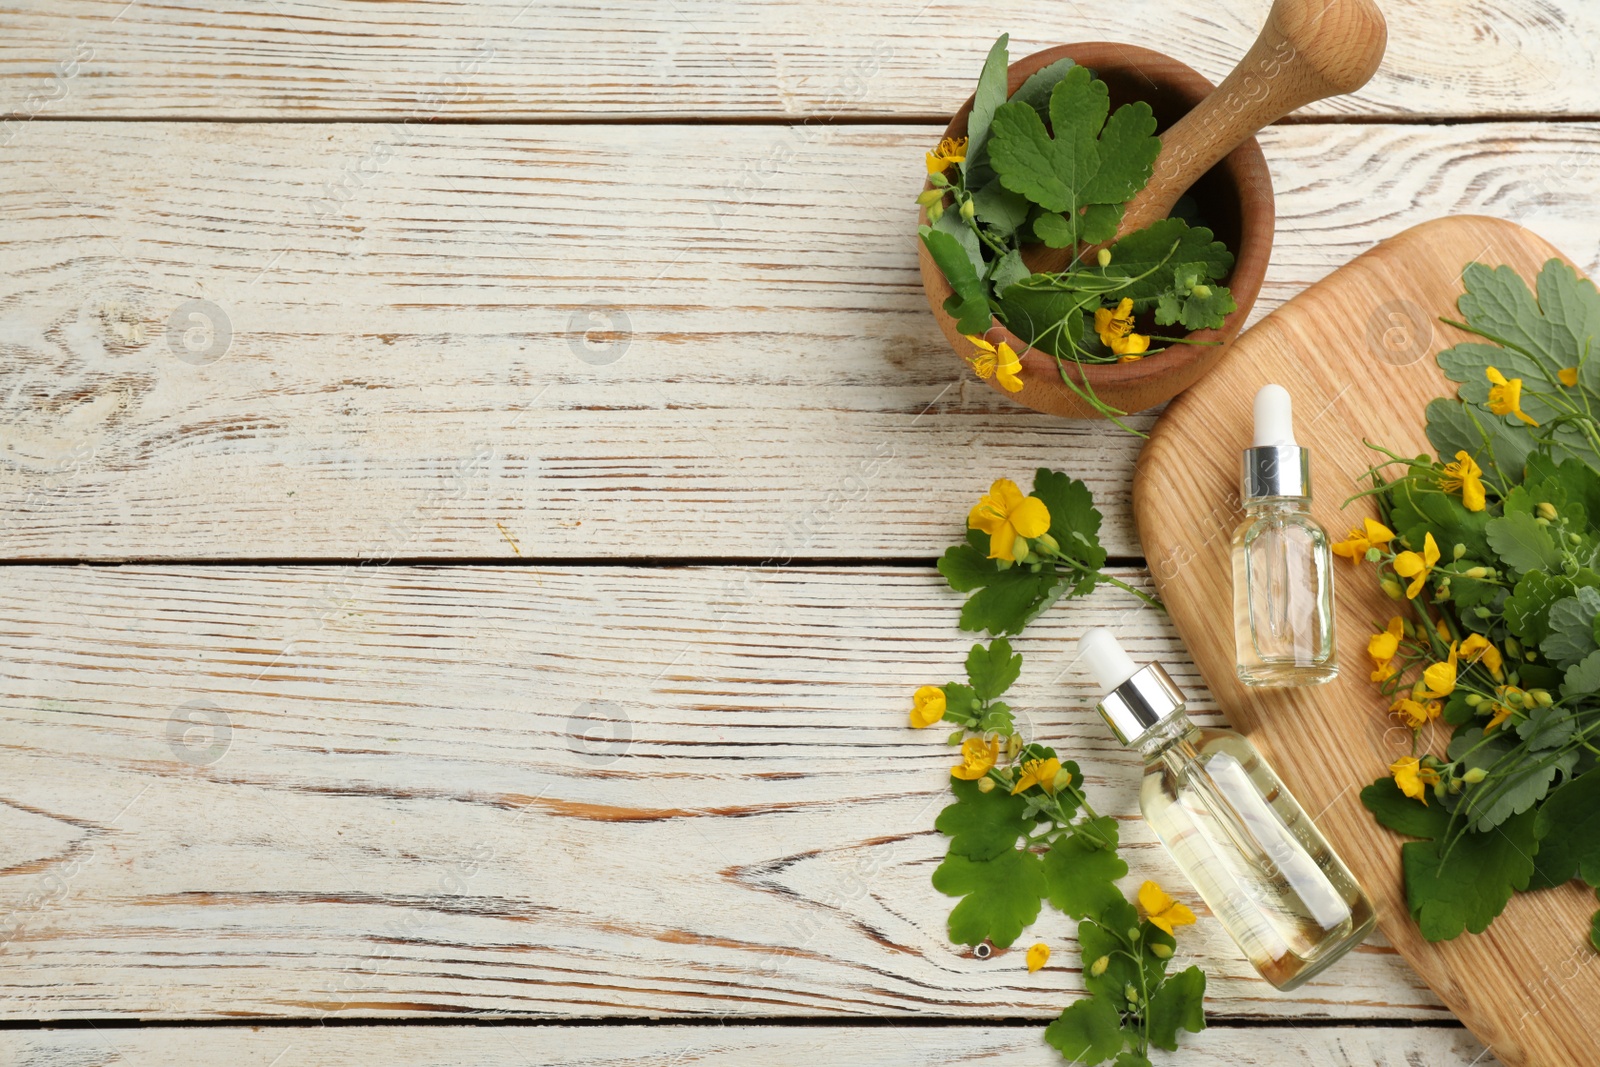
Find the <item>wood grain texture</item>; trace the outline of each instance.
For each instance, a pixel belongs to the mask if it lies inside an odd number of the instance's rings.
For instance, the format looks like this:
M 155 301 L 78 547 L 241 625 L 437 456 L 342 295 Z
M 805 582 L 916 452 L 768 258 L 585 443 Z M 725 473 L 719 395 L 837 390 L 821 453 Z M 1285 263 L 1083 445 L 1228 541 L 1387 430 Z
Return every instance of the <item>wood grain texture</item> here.
M 7 211 L 0 224 L 0 556 L 31 559 L 551 557 L 930 558 L 949 544 L 974 494 L 1001 472 L 1018 478 L 1045 462 L 1086 478 L 1105 513 L 1108 548 L 1136 555 L 1126 503 L 1137 441 L 1094 422 L 1063 421 L 1017 409 L 962 371 L 941 340 L 920 292 L 911 224 L 927 131 L 909 127 L 830 128 L 806 145 L 792 131 L 749 127 L 433 127 L 402 136 L 399 127 L 33 122 L 6 150 Z M 1600 125 L 1483 124 L 1466 126 L 1291 126 L 1263 135 L 1277 186 L 1280 234 L 1257 312 L 1273 307 L 1383 237 L 1442 212 L 1478 210 L 1520 219 L 1559 242 L 1585 268 L 1600 268 Z M 194 300 L 232 328 L 225 356 L 206 364 L 208 336 Z M 740 175 L 763 160 L 768 172 L 740 187 Z
M 1267 16 L 1268 0 L 1199 7 L 1149 0 L 1113 5 L 1022 0 L 999 9 L 913 0 L 785 0 L 752 7 L 727 0 L 602 4 L 497 0 L 443 7 L 406 0 L 381 0 L 352 7 L 333 0 L 284 0 L 223 6 L 204 0 L 128 4 L 126 0 L 62 0 L 48 4 L 8 5 L 0 48 L 0 107 L 9 112 L 106 117 L 372 117 L 388 121 L 448 118 L 755 117 L 793 121 L 842 117 L 948 116 L 972 90 L 988 46 L 1001 32 L 1010 32 L 1016 57 L 1057 43 L 1105 40 L 1141 44 L 1168 52 L 1218 82 L 1236 64 Z M 1360 94 L 1315 105 L 1310 114 L 1472 116 L 1600 113 L 1599 12 L 1581 0 L 1407 0 L 1385 5 L 1393 40 L 1384 67 Z
M 798 1016 L 1051 1017 L 1082 987 L 1070 920 L 1048 912 L 1017 947 L 982 961 L 945 937 L 950 905 L 928 881 L 945 848 L 932 822 L 946 800 L 950 748 L 905 722 L 914 686 L 958 677 L 971 638 L 954 628 L 958 598 L 924 569 L 136 567 L 17 567 L 0 568 L 0 959 L 0 1019 L 412 1017 L 480 1012 L 541 1017 Z M 1017 645 L 1030 659 L 1013 698 L 1027 730 L 1080 758 L 1098 808 L 1119 818 L 1132 873 L 1178 887 L 1181 878 L 1136 814 L 1137 763 L 1107 735 L 1069 663 L 1070 642 L 1086 625 L 1112 625 L 1137 657 L 1166 659 L 1207 722 L 1218 719 L 1164 622 L 1125 594 L 1101 594 L 1038 621 Z M 1206 915 L 1179 944 L 1183 960 L 1205 962 L 1211 1013 L 1239 1019 L 1449 1020 L 1442 1004 L 1377 940 L 1291 996 L 1274 993 Z M 1049 968 L 1029 976 L 1021 949 L 1039 939 L 1057 947 Z
M 1475 1034 L 1511 1067 L 1586 1067 L 1600 1061 L 1600 968 L 1588 940 L 1594 893 L 1577 883 L 1515 897 L 1486 933 L 1429 945 L 1409 916 L 1402 880 L 1399 836 L 1378 826 L 1355 799 L 1356 790 L 1384 774 L 1389 763 L 1410 749 L 1409 731 L 1392 729 L 1381 697 L 1367 679 L 1365 646 L 1375 620 L 1387 619 L 1394 607 L 1368 574 L 1338 564 L 1336 638 L 1343 671 L 1332 683 L 1307 690 L 1249 690 L 1236 680 L 1232 627 L 1216 625 L 1230 598 L 1229 540 L 1238 505 L 1238 455 L 1249 440 L 1251 398 L 1266 382 L 1288 382 L 1298 411 L 1297 438 L 1314 449 L 1314 515 L 1340 534 L 1375 512 L 1365 500 L 1341 510 L 1341 502 L 1361 488 L 1372 459 L 1363 437 L 1404 455 L 1433 454 L 1424 431 L 1423 406 L 1432 398 L 1456 393 L 1431 356 L 1472 336 L 1439 323 L 1413 344 L 1386 349 L 1344 325 L 1380 309 L 1392 309 L 1401 330 L 1409 328 L 1409 306 L 1440 315 L 1453 310 L 1465 263 L 1508 264 L 1530 280 L 1557 250 L 1534 234 L 1499 220 L 1458 216 L 1415 227 L 1374 249 L 1275 312 L 1239 341 L 1214 374 L 1169 407 L 1152 438 L 1137 475 L 1135 495 L 1140 534 L 1175 624 L 1232 721 L 1260 742 L 1309 810 L 1323 810 L 1317 823 L 1375 900 L 1383 932 Z M 1423 740 L 1429 749 L 1443 752 L 1443 733 Z
M 934 1067 L 1001 1062 L 1018 1067 L 1059 1067 L 1064 1061 L 1034 1027 L 894 1027 L 624 1026 L 594 1027 L 456 1026 L 407 1027 L 391 1026 L 336 1028 L 147 1029 L 135 1031 L 65 1031 L 0 1034 L 0 1062 L 31 1067 L 164 1067 L 224 1063 L 241 1067 L 418 1067 L 469 1063 L 486 1067 L 742 1067 L 754 1063 L 778 1067 L 812 1067 L 817 1063 L 870 1063 L 893 1067 Z M 1217 1028 L 1184 1039 L 1180 1061 L 1188 1067 L 1276 1067 L 1300 1057 L 1321 1067 L 1496 1067 L 1496 1060 L 1460 1028 L 1377 1029 L 1310 1026 L 1264 1030 Z

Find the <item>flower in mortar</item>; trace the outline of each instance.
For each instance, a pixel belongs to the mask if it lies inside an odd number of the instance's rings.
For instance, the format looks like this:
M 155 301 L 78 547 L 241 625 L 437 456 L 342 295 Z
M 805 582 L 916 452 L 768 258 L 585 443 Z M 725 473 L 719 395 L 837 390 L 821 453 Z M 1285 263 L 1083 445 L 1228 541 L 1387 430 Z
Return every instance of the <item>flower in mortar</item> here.
M 1120 357 L 1119 362 L 1130 362 L 1142 357 L 1149 347 L 1150 336 L 1133 333 L 1134 319 L 1131 298 L 1124 297 L 1115 310 L 1102 307 L 1095 310 L 1095 330 L 1104 344 Z
M 968 141 L 967 137 L 955 138 L 946 137 L 941 140 L 934 150 L 926 153 L 926 166 L 928 175 L 942 174 L 948 167 L 965 161 Z

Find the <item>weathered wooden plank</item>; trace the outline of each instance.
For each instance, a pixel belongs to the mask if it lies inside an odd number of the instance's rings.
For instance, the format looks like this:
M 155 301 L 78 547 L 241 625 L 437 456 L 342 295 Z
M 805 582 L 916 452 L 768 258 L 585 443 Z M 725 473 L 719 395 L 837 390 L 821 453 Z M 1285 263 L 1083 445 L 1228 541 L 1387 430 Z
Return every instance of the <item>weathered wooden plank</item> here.
M 380 1025 L 356 1027 L 88 1030 L 0 1033 L 0 1058 L 30 1067 L 135 1067 L 225 1063 L 242 1067 L 367 1067 L 378 1064 L 391 1067 L 470 1063 L 486 1067 L 624 1067 L 630 1065 L 741 1067 L 757 1062 L 775 1067 L 810 1067 L 819 1062 L 873 1063 L 891 1067 L 926 1067 L 995 1062 L 1034 1067 L 1059 1067 L 1064 1062 L 1033 1027 L 793 1027 L 664 1025 L 588 1027 L 498 1025 L 493 1027 Z M 1417 1064 L 1495 1067 L 1497 1060 L 1464 1031 L 1450 1026 L 1401 1029 L 1310 1026 L 1263 1029 L 1215 1027 L 1197 1036 L 1185 1036 L 1180 1061 L 1194 1067 L 1275 1067 L 1301 1059 L 1325 1067 L 1410 1067 Z
M 1000 473 L 1023 479 L 1039 463 L 1066 466 L 1089 481 L 1107 514 L 1108 547 L 1136 554 L 1125 504 L 1138 441 L 1097 422 L 1058 420 L 1019 409 L 965 375 L 938 335 L 919 288 L 909 207 L 929 131 L 904 127 L 835 128 L 742 193 L 727 187 L 742 165 L 793 141 L 791 132 L 758 127 L 431 127 L 403 148 L 398 127 L 36 122 L 7 151 L 0 287 L 0 555 L 12 558 L 378 558 L 708 556 L 752 559 L 931 557 L 953 540 L 974 494 Z M 1384 236 L 1441 212 L 1472 210 L 1521 218 L 1591 268 L 1600 264 L 1598 125 L 1292 126 L 1268 134 L 1281 212 L 1275 261 L 1257 311 L 1264 312 Z M 1380 344 L 1392 321 L 1351 321 Z
M 1049 913 L 1024 937 L 1057 946 L 1051 966 L 1029 976 L 1019 946 L 983 961 L 944 936 L 950 902 L 928 883 L 944 846 L 933 826 L 952 756 L 940 737 L 905 725 L 912 687 L 957 676 L 971 637 L 955 630 L 957 598 L 925 569 L 19 567 L 0 568 L 0 952 L 0 1018 L 401 1017 L 481 1012 L 548 1017 L 668 1015 L 1049 1017 L 1081 986 L 1069 921 Z M 1030 731 L 1081 760 L 1097 807 L 1120 818 L 1134 885 L 1147 876 L 1177 888 L 1180 877 L 1136 815 L 1136 763 L 1107 736 L 1069 662 L 1070 639 L 1090 624 L 1112 625 L 1136 655 L 1167 660 L 1182 685 L 1196 680 L 1164 621 L 1120 593 L 1054 610 L 1017 643 L 1030 658 L 1013 699 Z M 1209 968 L 1212 1013 L 1243 1018 L 1448 1020 L 1448 1013 L 1379 940 L 1292 995 L 1276 994 L 1205 915 L 1179 951 Z M 1197 690 L 1197 715 L 1216 722 L 1214 706 Z
M 1152 0 L 1111 5 L 1023 0 L 1000 8 L 909 0 L 788 0 L 751 6 L 723 0 L 595 5 L 494 0 L 446 8 L 397 0 L 348 7 L 335 0 L 300 0 L 224 7 L 208 0 L 129 4 L 126 0 L 61 0 L 11 7 L 0 44 L 1 107 L 14 114 L 114 116 L 435 118 L 758 117 L 803 121 L 834 118 L 948 115 L 970 93 L 990 41 L 1010 31 L 1016 56 L 1067 40 L 1122 40 L 1166 50 L 1218 81 L 1239 61 L 1264 20 L 1270 0 L 1195 8 Z M 1390 45 L 1383 68 L 1362 93 L 1311 108 L 1316 115 L 1531 115 L 1600 113 L 1595 40 L 1600 36 L 1600 14 L 1581 0 L 1439 0 L 1386 6 Z

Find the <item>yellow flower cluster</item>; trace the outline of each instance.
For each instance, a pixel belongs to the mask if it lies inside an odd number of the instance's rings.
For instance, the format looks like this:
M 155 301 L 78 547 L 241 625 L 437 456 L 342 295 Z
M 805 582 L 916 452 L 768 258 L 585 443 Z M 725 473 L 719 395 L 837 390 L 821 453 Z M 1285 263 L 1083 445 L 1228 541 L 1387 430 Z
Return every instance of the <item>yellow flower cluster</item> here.
M 965 161 L 968 141 L 967 137 L 955 138 L 942 138 L 934 150 L 926 153 L 926 167 L 929 176 L 943 173 L 950 166 Z
M 1155 882 L 1147 880 L 1142 885 L 1138 893 L 1138 902 L 1150 922 L 1170 935 L 1174 934 L 1174 927 L 1195 924 L 1196 916 L 1190 909 L 1170 896 Z
M 990 535 L 989 558 L 1016 561 L 1016 540 L 1038 538 L 1047 533 L 1051 520 L 1047 506 L 1037 497 L 1023 495 L 1016 483 L 1003 477 L 992 483 L 991 488 L 969 512 L 968 526 Z
M 1124 297 L 1116 309 L 1098 308 L 1095 312 L 1095 329 L 1101 340 L 1111 351 L 1119 356 L 1118 362 L 1126 363 L 1141 359 L 1149 347 L 1150 337 L 1133 332 L 1134 320 L 1131 298 Z

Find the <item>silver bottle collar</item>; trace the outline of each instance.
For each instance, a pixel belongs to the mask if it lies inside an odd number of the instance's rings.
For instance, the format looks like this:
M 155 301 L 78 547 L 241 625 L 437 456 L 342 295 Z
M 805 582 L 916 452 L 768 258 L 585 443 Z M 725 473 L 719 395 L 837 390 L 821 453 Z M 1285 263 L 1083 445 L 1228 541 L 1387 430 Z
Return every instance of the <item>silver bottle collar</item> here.
M 1096 708 L 1119 741 L 1127 747 L 1137 743 L 1153 728 L 1184 708 L 1184 695 L 1159 663 L 1151 662 L 1137 671 L 1103 698 Z
M 1244 449 L 1241 476 L 1241 500 L 1246 505 L 1267 498 L 1280 497 L 1310 499 L 1311 493 L 1310 487 L 1309 450 L 1295 446 L 1256 446 Z

